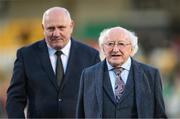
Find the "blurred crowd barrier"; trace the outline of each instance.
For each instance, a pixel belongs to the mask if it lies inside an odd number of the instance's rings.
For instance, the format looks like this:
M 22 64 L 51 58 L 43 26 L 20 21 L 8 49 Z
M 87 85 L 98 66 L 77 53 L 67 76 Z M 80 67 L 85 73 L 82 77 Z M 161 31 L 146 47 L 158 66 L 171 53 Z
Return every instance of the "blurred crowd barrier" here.
M 43 38 L 43 34 L 41 26 L 41 20 L 37 19 L 22 20 L 21 18 L 20 20 L 16 19 L 18 20 L 9 21 L 7 24 L 0 28 L 0 88 L 0 117 L 5 117 L 6 115 L 5 109 L 6 97 L 6 92 L 8 85 L 9 87 L 9 82 L 11 78 L 13 68 L 13 64 L 16 57 L 16 50 L 21 47 L 25 45 L 27 45 L 33 42 L 42 38 Z M 158 68 L 159 68 L 160 72 L 162 76 L 163 87 L 163 91 L 165 102 L 167 113 L 169 117 L 179 117 L 180 119 L 180 59 L 180 52 L 179 54 L 180 48 L 180 40 L 177 36 L 176 39 L 171 40 L 170 38 L 169 43 L 170 44 L 166 47 L 161 48 L 161 47 L 153 49 L 152 50 L 152 51 L 148 56 L 144 54 L 143 48 L 141 46 L 136 56 L 135 57 L 140 60 L 146 63 L 148 63 Z M 82 41 L 91 46 L 98 49 L 97 40 L 87 39 Z M 141 35 L 137 37 L 141 38 Z

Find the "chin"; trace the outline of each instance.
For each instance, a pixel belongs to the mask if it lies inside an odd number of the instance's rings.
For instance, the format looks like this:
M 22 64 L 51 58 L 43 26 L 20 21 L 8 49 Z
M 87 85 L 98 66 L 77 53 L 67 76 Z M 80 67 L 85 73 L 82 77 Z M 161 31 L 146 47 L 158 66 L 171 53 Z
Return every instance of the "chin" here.
M 59 46 L 55 45 L 53 45 L 52 48 L 58 50 L 62 49 L 62 46 L 57 45 Z
M 122 65 L 122 62 L 117 61 L 113 61 L 112 63 L 111 61 L 111 65 L 114 67 L 117 67 Z

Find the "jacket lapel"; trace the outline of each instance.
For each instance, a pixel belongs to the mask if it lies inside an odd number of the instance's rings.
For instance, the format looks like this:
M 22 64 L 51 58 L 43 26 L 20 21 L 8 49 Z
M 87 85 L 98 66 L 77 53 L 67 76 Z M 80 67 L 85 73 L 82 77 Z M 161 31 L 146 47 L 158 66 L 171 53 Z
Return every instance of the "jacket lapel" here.
M 45 40 L 44 40 L 40 42 L 39 46 L 40 50 L 37 52 L 39 57 L 40 57 L 40 63 L 41 63 L 43 68 L 48 75 L 50 81 L 58 91 L 58 87 L 55 79 L 55 75 L 50 61 L 48 51 L 47 44 L 46 46 Z
M 100 112 L 99 117 L 102 117 L 102 111 L 103 97 L 102 92 L 103 94 L 103 85 L 104 71 L 105 60 L 101 62 L 100 62 L 98 66 L 97 65 L 97 70 L 95 71 L 96 73 L 95 72 L 96 82 L 95 86 L 96 90 L 96 94 L 98 105 L 99 112 L 99 114 Z
M 105 62 L 104 65 L 104 70 L 103 74 L 104 72 L 103 77 L 103 88 L 112 102 L 115 104 L 116 104 L 116 103 L 113 91 L 110 80 L 109 73 Z
M 122 101 L 123 103 L 124 98 L 125 100 L 127 96 L 133 91 L 134 87 L 133 76 L 133 72 L 132 74 L 133 70 L 131 66 L 129 73 L 127 81 L 125 87 L 124 92 L 122 96 L 119 101 L 119 105 Z
M 133 60 L 132 61 L 132 65 L 134 69 L 134 75 L 135 87 L 136 101 L 138 116 L 139 118 L 148 117 L 148 115 L 152 112 L 148 112 L 150 111 L 148 110 L 150 106 L 152 106 L 153 103 L 152 103 L 150 99 L 152 98 L 152 93 L 150 88 L 150 84 L 148 82 L 148 78 L 145 73 L 140 64 L 137 62 Z
M 75 69 L 71 67 L 77 67 L 75 65 L 77 64 L 74 62 L 78 61 L 79 57 L 74 55 L 76 55 L 76 48 L 77 48 L 74 40 L 71 39 L 71 44 L 70 53 L 67 66 L 66 73 L 65 72 L 64 78 L 62 84 L 60 88 L 62 90 L 65 85 L 67 84 L 68 80 L 69 80 L 73 77 L 70 75 L 74 73 L 71 72 L 75 72 L 72 70 Z

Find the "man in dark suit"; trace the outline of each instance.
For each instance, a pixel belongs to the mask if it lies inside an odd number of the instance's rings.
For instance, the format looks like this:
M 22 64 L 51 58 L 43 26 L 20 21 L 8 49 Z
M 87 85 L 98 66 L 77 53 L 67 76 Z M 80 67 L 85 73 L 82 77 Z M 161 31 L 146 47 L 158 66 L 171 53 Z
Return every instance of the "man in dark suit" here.
M 6 106 L 8 117 L 19 118 L 24 118 L 25 116 L 24 110 L 27 104 L 27 117 L 32 118 L 71 118 L 75 117 L 75 112 L 78 92 L 79 86 L 80 76 L 84 68 L 95 64 L 100 61 L 99 55 L 98 51 L 88 46 L 74 40 L 71 36 L 73 29 L 74 23 L 71 19 L 69 12 L 64 8 L 58 7 L 54 7 L 49 9 L 44 13 L 42 21 L 42 25 L 44 32 L 45 39 L 37 42 L 29 46 L 21 48 L 17 52 L 17 58 L 15 62 L 14 67 L 13 73 L 10 85 L 7 92 L 7 104 Z M 60 59 L 58 60 L 57 52 L 61 52 Z M 59 78 L 56 77 L 61 77 L 59 82 Z
M 160 75 L 157 69 L 152 67 L 145 64 L 140 63 L 133 59 L 132 57 L 136 52 L 138 48 L 137 37 L 131 32 L 121 27 L 115 27 L 108 29 L 104 30 L 100 35 L 99 40 L 99 45 L 105 56 L 105 60 L 95 65 L 90 67 L 83 70 L 81 77 L 79 93 L 77 107 L 76 117 L 81 118 L 142 118 L 166 118 L 164 103 L 162 93 L 162 88 Z

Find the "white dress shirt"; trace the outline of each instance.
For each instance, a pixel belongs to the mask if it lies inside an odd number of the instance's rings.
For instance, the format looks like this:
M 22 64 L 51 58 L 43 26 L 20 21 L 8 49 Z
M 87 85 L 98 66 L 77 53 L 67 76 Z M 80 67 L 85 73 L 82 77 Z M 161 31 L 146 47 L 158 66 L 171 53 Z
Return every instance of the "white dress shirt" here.
M 65 73 L 67 68 L 68 60 L 70 54 L 71 40 L 69 40 L 69 41 L 65 47 L 61 49 L 61 50 L 63 54 L 61 56 L 62 63 L 63 65 L 64 73 Z M 53 69 L 56 74 L 56 62 L 57 58 L 56 53 L 55 55 L 56 50 L 52 48 L 48 45 L 47 44 L 49 56 L 51 63 Z
M 129 57 L 127 61 L 123 64 L 121 65 L 122 69 L 123 67 L 124 69 L 121 74 L 121 77 L 125 84 L 126 84 L 130 69 L 131 65 L 131 58 Z M 113 68 L 109 63 L 106 59 L 106 61 L 108 70 L 111 84 L 113 91 L 114 93 L 115 89 L 114 91 L 115 84 L 115 80 L 116 80 L 114 71 L 112 70 Z

